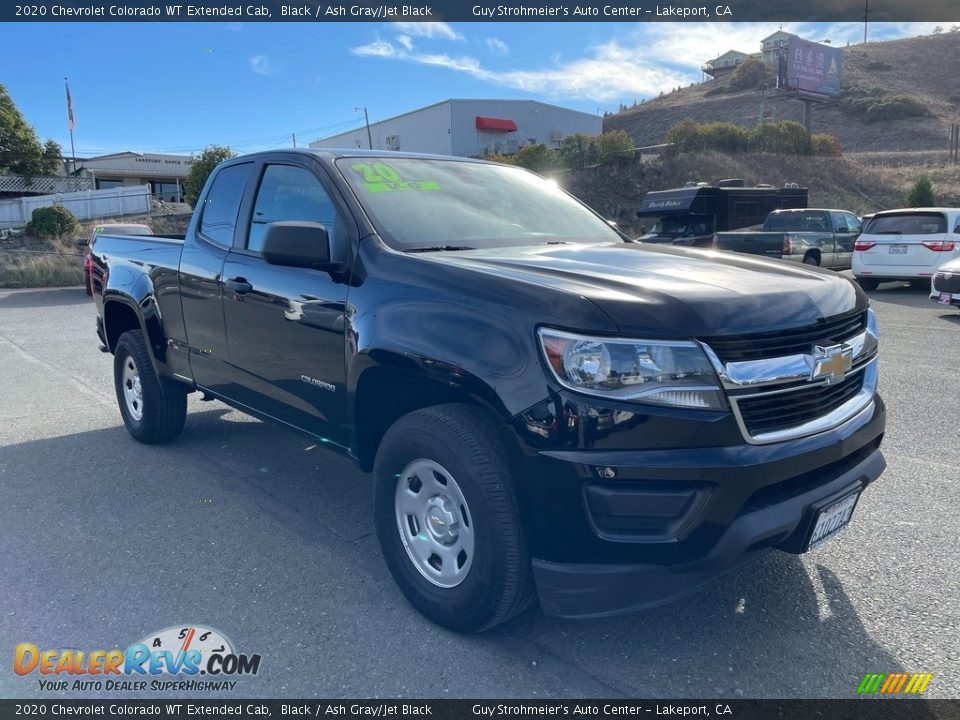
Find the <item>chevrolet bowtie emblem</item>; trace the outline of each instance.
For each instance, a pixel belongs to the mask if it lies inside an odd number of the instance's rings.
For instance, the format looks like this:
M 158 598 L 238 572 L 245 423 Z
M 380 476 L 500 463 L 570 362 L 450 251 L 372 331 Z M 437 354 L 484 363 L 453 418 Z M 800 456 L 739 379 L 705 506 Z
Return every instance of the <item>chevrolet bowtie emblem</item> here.
M 831 346 L 815 346 L 812 358 L 813 362 L 810 379 L 815 380 L 822 379 L 829 383 L 842 379 L 852 366 L 852 346 L 845 344 L 839 344 Z

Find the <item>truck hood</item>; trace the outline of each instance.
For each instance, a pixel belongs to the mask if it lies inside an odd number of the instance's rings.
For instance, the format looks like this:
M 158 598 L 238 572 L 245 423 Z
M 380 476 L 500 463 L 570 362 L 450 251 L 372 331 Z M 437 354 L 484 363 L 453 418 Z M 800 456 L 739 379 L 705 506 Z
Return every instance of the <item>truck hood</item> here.
M 576 294 L 598 305 L 624 333 L 668 337 L 755 333 L 807 326 L 821 319 L 867 307 L 867 298 L 853 283 L 831 271 L 752 256 L 640 243 L 594 245 L 578 244 L 518 247 L 439 253 L 421 256 L 426 260 L 496 276 L 504 280 L 541 286 L 559 292 Z M 509 290 L 504 292 L 504 304 L 509 304 Z

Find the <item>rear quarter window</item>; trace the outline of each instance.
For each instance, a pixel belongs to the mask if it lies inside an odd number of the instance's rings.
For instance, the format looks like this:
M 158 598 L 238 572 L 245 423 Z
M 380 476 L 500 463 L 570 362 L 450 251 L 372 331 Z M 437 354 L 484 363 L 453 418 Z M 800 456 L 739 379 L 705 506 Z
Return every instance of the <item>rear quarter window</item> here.
M 252 163 L 244 163 L 223 168 L 217 173 L 203 202 L 199 232 L 206 239 L 224 247 L 230 247 L 233 242 L 240 205 L 252 167 Z

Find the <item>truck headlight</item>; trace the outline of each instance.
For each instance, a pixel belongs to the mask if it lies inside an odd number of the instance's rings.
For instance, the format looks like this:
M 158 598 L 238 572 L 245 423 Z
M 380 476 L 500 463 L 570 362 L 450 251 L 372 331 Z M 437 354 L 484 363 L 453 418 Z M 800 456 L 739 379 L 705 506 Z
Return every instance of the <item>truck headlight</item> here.
M 701 347 L 692 341 L 657 341 L 583 336 L 542 327 L 537 334 L 548 364 L 558 382 L 565 387 L 586 394 L 618 400 L 628 400 L 666 406 L 715 410 L 725 409 L 723 395 L 716 375 Z

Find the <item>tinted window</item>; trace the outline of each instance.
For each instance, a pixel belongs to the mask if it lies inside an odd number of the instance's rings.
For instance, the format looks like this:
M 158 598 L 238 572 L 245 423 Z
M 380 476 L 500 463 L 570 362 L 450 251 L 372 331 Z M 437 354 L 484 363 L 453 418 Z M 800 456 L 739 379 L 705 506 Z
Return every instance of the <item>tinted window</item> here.
M 818 232 L 828 232 L 830 229 L 827 217 L 823 211 L 782 212 L 768 216 L 765 225 L 765 229 L 771 231 Z
M 218 172 L 213 181 L 211 188 L 204 201 L 203 212 L 200 225 L 200 231 L 207 239 L 227 247 L 232 245 L 239 209 L 251 167 L 250 162 L 225 168 Z
M 622 242 L 622 238 L 605 222 L 554 184 L 516 167 L 451 160 L 392 158 L 343 158 L 336 163 L 373 221 L 381 237 L 390 245 L 399 249 L 448 246 L 483 248 L 544 244 L 550 242 L 575 242 L 579 243 Z
M 849 232 L 854 234 L 858 234 L 862 231 L 862 227 L 860 222 L 855 215 L 849 213 L 845 213 L 845 217 L 847 226 Z
M 267 227 L 270 223 L 281 221 L 308 221 L 324 224 L 333 244 L 337 214 L 336 207 L 317 177 L 305 168 L 285 165 L 269 165 L 265 169 L 256 198 L 247 245 L 247 249 L 258 252 L 262 249 Z
M 872 219 L 865 228 L 865 232 L 871 234 L 893 234 L 912 235 L 941 234 L 947 232 L 946 219 L 943 214 L 935 212 L 911 212 L 877 216 Z

